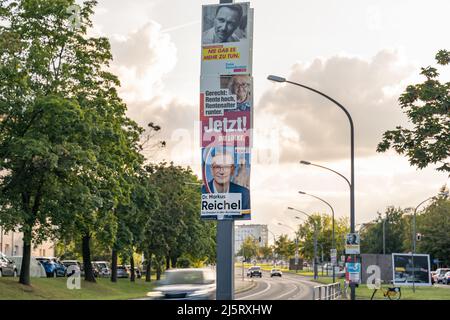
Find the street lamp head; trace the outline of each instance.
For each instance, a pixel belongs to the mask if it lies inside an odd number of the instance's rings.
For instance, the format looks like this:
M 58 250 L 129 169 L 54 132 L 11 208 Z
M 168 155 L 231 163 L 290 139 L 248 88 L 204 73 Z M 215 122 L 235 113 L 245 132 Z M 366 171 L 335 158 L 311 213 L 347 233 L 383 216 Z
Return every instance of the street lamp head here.
M 295 216 L 296 219 L 301 220 L 301 218 L 297 216 Z
M 269 75 L 267 79 L 273 81 L 282 83 L 287 81 L 285 80 L 287 79 L 273 75 Z
M 295 209 L 291 207 L 287 207 L 288 210 L 293 210 Z
M 306 192 L 300 191 L 297 192 L 300 194 L 306 194 Z
M 307 161 L 302 160 L 301 159 L 300 163 L 305 165 L 309 165 L 312 163 Z
M 284 224 L 281 223 L 279 223 L 277 224 L 282 226 Z

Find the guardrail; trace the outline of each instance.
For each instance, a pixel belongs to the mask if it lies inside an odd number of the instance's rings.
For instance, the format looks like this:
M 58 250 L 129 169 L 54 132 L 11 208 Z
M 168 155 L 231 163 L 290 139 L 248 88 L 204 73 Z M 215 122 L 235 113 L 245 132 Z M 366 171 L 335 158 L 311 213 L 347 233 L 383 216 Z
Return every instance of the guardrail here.
M 340 298 L 341 296 L 341 282 L 336 282 L 338 283 L 334 283 L 326 285 L 315 286 L 313 289 L 313 300 L 335 300 Z

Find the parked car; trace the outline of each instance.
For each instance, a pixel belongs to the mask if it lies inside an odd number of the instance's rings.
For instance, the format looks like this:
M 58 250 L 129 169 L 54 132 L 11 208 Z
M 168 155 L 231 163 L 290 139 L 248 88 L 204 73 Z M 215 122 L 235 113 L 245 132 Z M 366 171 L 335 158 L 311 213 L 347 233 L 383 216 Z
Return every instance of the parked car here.
M 270 276 L 272 277 L 277 276 L 282 277 L 282 271 L 279 269 L 273 268 L 271 271 L 271 272 Z
M 66 267 L 66 275 L 69 276 L 73 275 L 74 273 L 79 272 L 82 277 L 81 271 L 82 269 L 81 263 L 76 260 L 64 260 L 60 262 Z
M 65 277 L 66 275 L 66 267 L 54 257 L 37 257 L 36 260 L 38 260 L 43 266 L 45 270 L 47 277 Z
M 125 266 L 118 266 L 117 269 L 117 278 L 129 278 L 130 274 L 129 273 L 129 269 Z
M 254 277 L 262 277 L 262 273 L 261 268 L 260 266 L 253 266 L 249 268 L 248 276 L 251 278 Z
M 435 277 L 436 281 L 434 282 L 438 283 L 442 283 L 445 275 L 449 270 L 450 272 L 450 268 L 438 268 L 436 271 L 436 275 Z
M 449 271 L 447 272 L 446 272 L 442 280 L 442 283 L 447 285 L 450 284 L 450 271 Z
M 109 263 L 105 261 L 96 261 L 92 263 L 98 271 L 98 276 L 103 277 L 110 277 L 111 273 L 110 266 L 109 268 Z
M 0 252 L 0 277 L 5 276 L 10 276 L 17 277 L 18 273 L 18 270 L 13 260 L 10 259 Z
M 211 300 L 215 299 L 216 287 L 215 273 L 210 269 L 199 269 L 187 268 L 185 269 L 172 269 L 165 272 L 165 279 L 159 282 L 159 285 L 152 291 L 147 294 L 150 298 L 162 300 L 162 299 L 169 300 Z

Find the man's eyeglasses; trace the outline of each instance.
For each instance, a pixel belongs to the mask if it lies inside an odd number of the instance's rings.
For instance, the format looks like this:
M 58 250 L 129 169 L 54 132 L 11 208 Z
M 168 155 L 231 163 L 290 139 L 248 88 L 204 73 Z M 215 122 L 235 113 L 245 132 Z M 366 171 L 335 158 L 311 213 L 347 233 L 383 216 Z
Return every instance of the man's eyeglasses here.
M 239 88 L 248 88 L 250 85 L 247 83 L 234 83 L 234 87 Z
M 233 165 L 213 165 L 212 168 L 213 170 L 217 171 L 224 170 L 222 171 L 229 170 L 231 169 Z

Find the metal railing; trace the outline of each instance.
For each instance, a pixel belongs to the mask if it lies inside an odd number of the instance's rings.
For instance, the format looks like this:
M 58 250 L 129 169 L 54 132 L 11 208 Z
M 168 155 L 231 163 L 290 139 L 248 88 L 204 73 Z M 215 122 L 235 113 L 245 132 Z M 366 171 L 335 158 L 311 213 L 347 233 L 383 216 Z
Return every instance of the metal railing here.
M 340 298 L 341 296 L 341 283 L 339 282 L 338 282 L 326 285 L 315 286 L 313 289 L 313 300 L 335 300 Z

